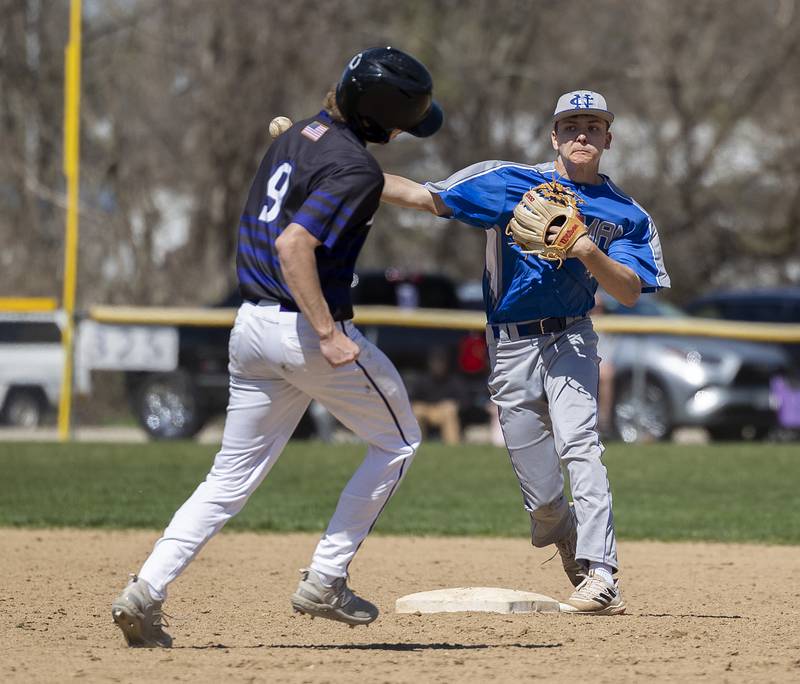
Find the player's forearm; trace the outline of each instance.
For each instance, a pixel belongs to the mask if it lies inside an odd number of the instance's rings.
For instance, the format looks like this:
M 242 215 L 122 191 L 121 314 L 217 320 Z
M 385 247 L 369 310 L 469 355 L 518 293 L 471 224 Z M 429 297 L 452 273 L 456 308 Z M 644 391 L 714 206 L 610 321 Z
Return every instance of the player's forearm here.
M 575 254 L 598 282 L 602 288 L 618 301 L 625 306 L 634 306 L 641 293 L 641 281 L 634 271 L 628 267 L 612 259 L 603 253 L 588 237 L 584 237 L 576 244 L 585 243 L 580 245 L 582 249 Z
M 328 339 L 336 328 L 328 306 L 323 296 L 317 269 L 315 250 L 316 245 L 303 236 L 296 234 L 292 235 L 288 230 L 276 240 L 276 246 L 283 275 L 294 299 L 300 309 L 321 339 Z
M 401 176 L 389 174 L 384 174 L 384 187 L 381 197 L 382 201 L 400 206 L 429 212 L 435 215 L 442 215 L 440 203 L 436 203 L 436 196 L 421 184 Z

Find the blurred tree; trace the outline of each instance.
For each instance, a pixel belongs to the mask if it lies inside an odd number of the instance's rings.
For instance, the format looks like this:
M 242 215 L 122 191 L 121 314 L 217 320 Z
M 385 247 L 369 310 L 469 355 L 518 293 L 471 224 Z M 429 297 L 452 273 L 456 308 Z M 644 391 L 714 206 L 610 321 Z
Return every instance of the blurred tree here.
M 234 257 L 239 211 L 269 138 L 265 127 L 272 117 L 283 113 L 295 119 L 313 115 L 347 59 L 364 46 L 391 44 L 414 53 L 431 69 L 446 116 L 445 128 L 431 140 L 404 139 L 374 152 L 386 169 L 420 180 L 439 179 L 472 162 L 494 158 L 536 163 L 552 158 L 548 122 L 557 95 L 579 87 L 602 91 L 618 115 L 606 169 L 656 217 L 674 286 L 671 296 L 678 303 L 712 285 L 800 281 L 800 144 L 796 74 L 800 72 L 800 11 L 795 0 L 672 0 L 574 0 L 569 3 L 516 0 L 311 1 L 243 0 L 84 0 L 81 224 L 79 302 L 206 304 L 220 299 L 235 282 Z M 69 0 L 0 0 L 0 294 L 54 294 L 61 288 L 64 183 L 61 174 L 64 51 Z M 485 237 L 474 229 L 384 206 L 359 261 L 362 268 L 390 265 L 443 272 L 459 279 L 481 277 Z
M 627 87 L 621 91 L 620 111 L 632 114 L 639 135 L 631 135 L 620 167 L 636 197 L 651 210 L 659 225 L 669 269 L 673 277 L 673 297 L 681 301 L 713 285 L 754 283 L 765 274 L 769 281 L 784 281 L 800 262 L 796 223 L 799 182 L 797 157 L 786 152 L 798 145 L 797 103 L 796 75 L 800 72 L 800 14 L 795 0 L 772 0 L 764 3 L 679 0 L 668 4 L 650 0 L 631 6 L 633 21 L 640 39 L 631 43 Z M 762 267 L 759 274 L 754 267 L 757 258 Z
M 61 119 L 63 108 L 63 52 L 67 31 L 67 13 L 64 5 L 18 0 L 1 0 L 0 5 L 0 235 L 0 293 L 9 294 L 48 296 L 54 295 L 63 260 L 63 231 L 64 183 L 61 174 Z

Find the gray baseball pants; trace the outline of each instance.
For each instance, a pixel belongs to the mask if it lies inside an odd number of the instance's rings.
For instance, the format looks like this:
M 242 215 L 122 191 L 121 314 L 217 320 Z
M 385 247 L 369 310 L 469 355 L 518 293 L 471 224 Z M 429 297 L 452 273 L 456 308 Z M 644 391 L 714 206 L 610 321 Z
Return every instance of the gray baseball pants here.
M 525 508 L 531 516 L 532 544 L 538 547 L 547 546 L 565 537 L 573 523 L 565 495 L 561 463 L 565 466 L 569 477 L 577 522 L 577 560 L 596 561 L 618 568 L 612 509 L 612 498 L 606 470 L 601 458 L 604 449 L 597 430 L 599 361 L 596 336 L 590 319 L 586 317 L 573 322 L 561 333 L 520 337 L 515 324 L 487 327 L 487 340 L 492 371 L 489 380 L 489 389 L 499 412 L 499 417 L 512 465 L 519 481 Z

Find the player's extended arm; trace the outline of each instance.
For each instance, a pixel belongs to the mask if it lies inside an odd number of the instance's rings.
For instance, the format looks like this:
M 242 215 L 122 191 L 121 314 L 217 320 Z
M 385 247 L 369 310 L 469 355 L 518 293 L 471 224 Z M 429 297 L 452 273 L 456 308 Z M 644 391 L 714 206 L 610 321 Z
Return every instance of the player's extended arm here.
M 609 257 L 600 250 L 587 235 L 580 238 L 573 246 L 569 252 L 569 256 L 578 258 L 606 291 L 623 305 L 629 307 L 635 304 L 641 293 L 641 282 L 638 276 L 633 270 Z
M 400 206 L 429 212 L 435 215 L 445 217 L 451 215 L 451 210 L 440 198 L 437 193 L 432 193 L 421 184 L 401 176 L 390 174 L 384 174 L 384 186 L 380 201 L 394 204 Z
M 300 309 L 320 337 L 320 349 L 322 354 L 333 367 L 345 365 L 356 360 L 360 351 L 358 345 L 349 338 L 336 326 L 322 292 L 317 269 L 315 250 L 321 243 L 300 224 L 290 223 L 276 240 L 276 246 L 282 271 L 291 292 Z

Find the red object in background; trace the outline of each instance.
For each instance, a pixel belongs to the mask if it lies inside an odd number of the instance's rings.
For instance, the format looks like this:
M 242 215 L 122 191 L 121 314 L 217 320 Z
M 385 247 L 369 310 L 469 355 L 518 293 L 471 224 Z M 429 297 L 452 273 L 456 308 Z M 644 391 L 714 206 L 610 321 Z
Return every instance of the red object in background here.
M 465 373 L 472 374 L 483 372 L 487 369 L 487 348 L 484 335 L 477 333 L 470 333 L 460 341 L 458 353 L 458 364 L 460 369 Z

